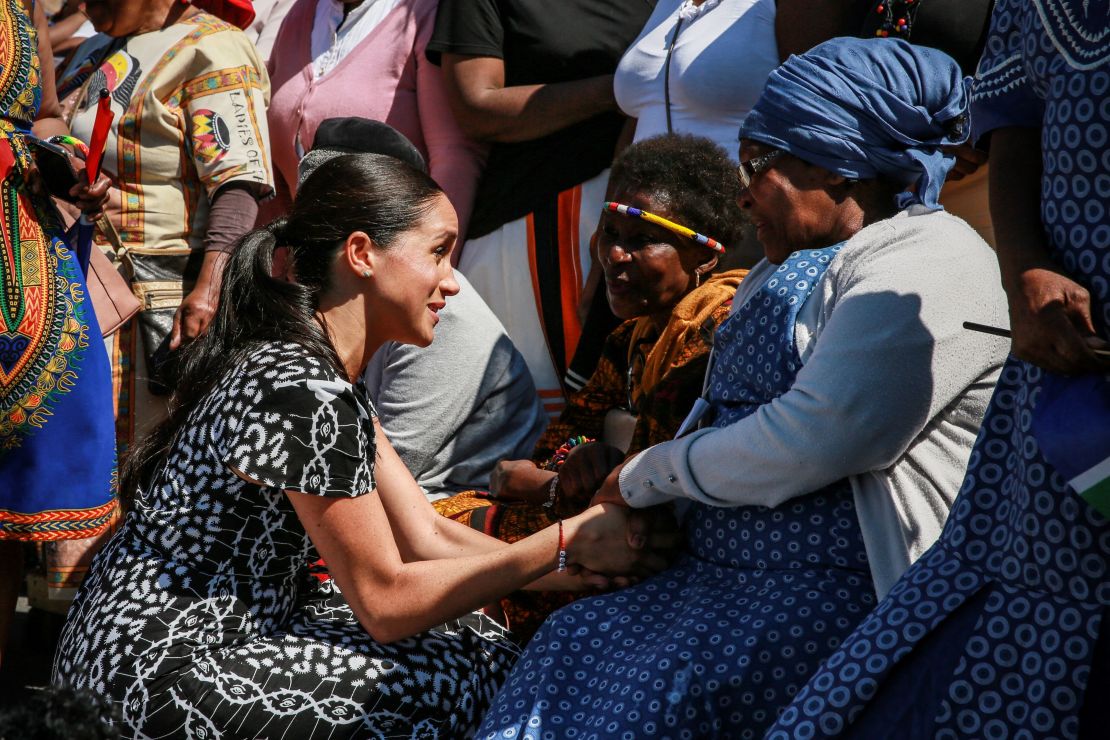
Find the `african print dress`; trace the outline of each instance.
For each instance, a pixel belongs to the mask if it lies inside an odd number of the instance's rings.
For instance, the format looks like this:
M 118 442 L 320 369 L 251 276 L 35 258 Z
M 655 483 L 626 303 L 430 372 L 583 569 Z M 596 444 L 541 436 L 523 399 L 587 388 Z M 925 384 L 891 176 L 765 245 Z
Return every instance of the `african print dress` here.
M 0 242 L 0 540 L 54 540 L 87 538 L 104 531 L 115 514 L 114 483 L 115 458 L 108 362 L 79 261 L 63 240 L 58 214 L 50 201 L 31 192 L 25 178 L 32 165 L 29 136 L 41 102 L 37 34 L 21 0 L 0 0 Z
M 798 737 L 921 738 L 1068 738 L 1105 736 L 1110 715 L 1110 523 L 1083 500 L 1043 456 L 1033 430 L 1047 374 L 1034 366 L 1010 357 L 988 409 L 960 492 L 940 540 L 904 574 L 889 594 L 809 682 L 767 737 L 779 740 Z M 1090 291 L 1093 322 L 1101 337 L 1110 331 L 1110 13 L 1106 0 L 999 0 L 973 95 L 975 126 L 983 132 L 1006 126 L 1041 128 L 1043 167 L 1041 215 L 1053 260 Z
M 169 333 L 173 315 L 201 266 L 210 202 L 219 189 L 233 182 L 248 188 L 259 198 L 273 192 L 266 115 L 269 87 L 264 64 L 242 31 L 201 11 L 162 29 L 117 39 L 101 34 L 84 42 L 59 78 L 59 95 L 75 136 L 87 141 L 92 132 L 100 90 L 107 89 L 114 118 L 107 140 L 102 171 L 114 181 L 105 215 L 118 239 L 105 236 L 103 221 L 98 244 L 121 262 L 142 305 L 141 313 L 114 335 L 111 350 L 119 424 L 117 432 L 121 449 L 164 415 L 164 401 L 150 394 L 145 378 L 150 376 L 146 363 Z
M 554 740 L 564 738 L 758 738 L 809 676 L 875 603 L 875 592 L 850 484 L 845 479 L 775 508 L 752 506 L 723 508 L 694 503 L 684 520 L 689 554 L 668 570 L 632 588 L 596 598 L 581 599 L 553 614 L 537 633 L 496 700 L 477 737 L 488 739 Z M 789 390 L 802 363 L 794 340 L 797 315 L 842 245 L 796 253 L 717 330 L 708 385 L 715 426 L 724 427 L 745 417 Z M 749 364 L 767 370 L 761 375 L 734 372 Z M 796 280 L 795 270 L 812 276 L 812 280 Z
M 310 574 L 309 563 L 319 559 L 284 490 L 331 497 L 372 496 L 375 452 L 373 414 L 364 386 L 353 386 L 295 345 L 263 345 L 249 354 L 202 399 L 180 428 L 169 456 L 138 495 L 121 529 L 98 555 L 71 609 L 56 657 L 54 683 L 88 689 L 113 699 L 121 713 L 123 737 L 296 738 L 469 737 L 518 653 L 500 626 L 475 613 L 386 646 L 369 637 L 332 581 L 320 582 Z

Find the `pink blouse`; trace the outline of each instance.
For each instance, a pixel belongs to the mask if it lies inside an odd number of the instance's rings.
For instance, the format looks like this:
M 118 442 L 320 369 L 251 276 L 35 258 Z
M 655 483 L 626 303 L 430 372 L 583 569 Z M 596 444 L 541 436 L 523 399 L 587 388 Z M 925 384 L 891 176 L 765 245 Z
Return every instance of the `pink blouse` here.
M 441 185 L 458 213 L 461 235 L 465 233 L 485 155 L 485 147 L 465 137 L 449 109 L 440 69 L 426 60 L 425 49 L 433 30 L 438 0 L 402 0 L 355 49 L 319 79 L 314 79 L 311 56 L 311 33 L 317 0 L 298 0 L 283 22 L 269 60 L 272 95 L 268 115 L 273 161 L 278 177 L 278 200 L 265 209 L 263 217 L 273 217 L 287 211 L 297 186 L 297 138 L 305 150 L 310 149 L 319 124 L 328 118 L 356 116 L 385 122 L 404 134 L 425 157 L 432 177 Z

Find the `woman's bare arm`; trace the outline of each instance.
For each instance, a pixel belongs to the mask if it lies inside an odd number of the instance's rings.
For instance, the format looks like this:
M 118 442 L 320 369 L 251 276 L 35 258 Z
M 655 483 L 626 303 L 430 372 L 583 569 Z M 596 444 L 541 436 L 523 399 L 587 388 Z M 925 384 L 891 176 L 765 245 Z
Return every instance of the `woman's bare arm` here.
M 512 547 L 499 547 L 495 551 L 453 559 L 404 562 L 398 549 L 380 497 L 373 493 L 353 499 L 339 499 L 287 492 L 300 520 L 361 624 L 377 641 L 393 642 L 487 605 L 557 567 L 558 533 L 547 529 Z
M 1049 257 L 1040 208 L 1042 167 L 1040 128 L 1003 128 L 992 132 L 990 158 L 990 209 L 996 232 L 997 250 L 1003 283 L 1009 303 L 1014 355 L 1062 375 L 1104 371 L 1108 363 L 1099 360 L 1091 349 L 1110 347 L 1105 340 L 1094 336 L 1089 292 L 1070 277 Z
M 40 2 L 33 5 L 33 17 L 38 35 L 38 51 L 40 63 L 40 75 L 42 94 L 40 109 L 33 126 L 34 134 L 41 138 L 47 138 L 51 136 L 68 134 L 68 130 L 61 116 L 61 110 L 56 92 L 53 52 L 50 42 L 49 26 Z
M 445 53 L 441 56 L 449 103 L 463 131 L 473 139 L 489 142 L 516 142 L 537 139 L 604 112 L 616 110 L 612 75 L 604 75 L 573 81 L 540 85 L 505 86 L 504 61 L 498 58 L 461 55 Z
M 556 569 L 559 546 L 559 528 L 553 525 L 510 546 L 436 514 L 379 429 L 375 492 L 359 497 L 338 499 L 286 491 L 295 511 L 363 627 L 376 639 L 385 643 L 409 636 L 488 604 L 545 576 L 553 586 L 571 576 L 549 576 Z M 595 507 L 563 523 L 568 561 L 602 574 L 645 576 L 666 566 L 663 557 L 629 547 L 626 538 L 628 515 L 619 507 Z
M 378 425 L 375 475 L 377 488 L 401 558 L 406 562 L 456 558 L 493 553 L 510 546 L 504 542 L 440 515 L 430 504 Z M 609 580 L 596 574 L 587 574 L 584 578 L 551 572 L 521 587 L 539 590 L 577 590 L 590 586 L 605 587 Z M 663 559 L 646 552 L 643 557 L 648 567 L 655 569 L 663 567 Z M 666 534 L 652 539 L 651 546 L 668 547 L 671 543 Z

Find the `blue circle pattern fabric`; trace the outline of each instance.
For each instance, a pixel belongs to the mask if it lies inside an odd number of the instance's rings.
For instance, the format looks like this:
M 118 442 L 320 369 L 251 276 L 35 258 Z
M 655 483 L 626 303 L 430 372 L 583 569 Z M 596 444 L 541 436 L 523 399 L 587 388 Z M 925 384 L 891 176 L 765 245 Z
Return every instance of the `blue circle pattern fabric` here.
M 774 509 L 759 507 L 714 508 L 695 503 L 685 521 L 689 551 L 669 570 L 637 586 L 608 595 L 577 601 L 553 614 L 540 629 L 499 694 L 477 737 L 496 739 L 759 737 L 810 675 L 872 607 L 876 599 L 850 487 L 845 480 Z M 789 390 L 801 362 L 793 340 L 796 315 L 841 247 L 794 253 L 718 330 L 707 398 L 716 414 L 714 426 L 726 426 Z
M 1087 701 L 1106 704 L 1107 696 L 1085 696 L 1094 673 L 1108 670 L 1110 638 L 1104 619 L 1110 615 L 1110 523 L 1078 496 L 1042 456 L 1030 427 L 1044 378 L 1039 368 L 1012 358 L 1006 363 L 971 457 L 967 475 L 940 540 L 909 569 L 887 597 L 813 677 L 766 737 L 776 740 L 820 737 L 1075 738 L 1092 731 L 1078 721 Z M 973 98 L 975 125 L 988 130 L 1006 125 L 1042 126 L 1042 218 L 1054 260 L 1091 292 L 1093 320 L 1102 336 L 1110 327 L 1110 36 L 1106 32 L 1110 18 L 1107 1 L 999 0 Z M 906 677 L 936 684 L 926 690 Z

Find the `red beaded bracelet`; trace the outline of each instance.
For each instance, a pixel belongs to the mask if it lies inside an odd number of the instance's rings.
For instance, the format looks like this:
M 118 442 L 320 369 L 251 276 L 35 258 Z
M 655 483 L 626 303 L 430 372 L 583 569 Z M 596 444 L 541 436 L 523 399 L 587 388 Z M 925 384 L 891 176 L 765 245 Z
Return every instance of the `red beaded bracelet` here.
M 558 556 L 558 561 L 557 572 L 562 573 L 567 571 L 567 554 L 565 544 L 563 522 L 560 518 L 558 522 L 559 531 Z

